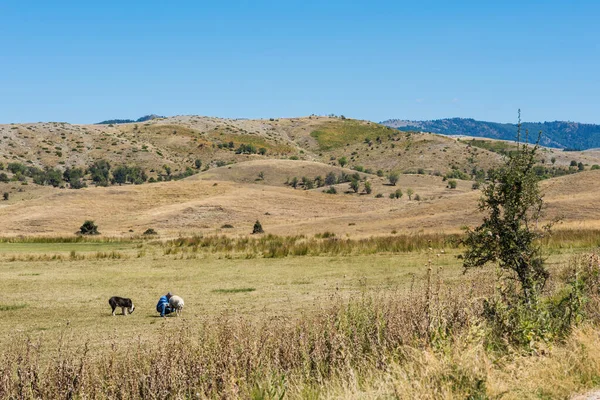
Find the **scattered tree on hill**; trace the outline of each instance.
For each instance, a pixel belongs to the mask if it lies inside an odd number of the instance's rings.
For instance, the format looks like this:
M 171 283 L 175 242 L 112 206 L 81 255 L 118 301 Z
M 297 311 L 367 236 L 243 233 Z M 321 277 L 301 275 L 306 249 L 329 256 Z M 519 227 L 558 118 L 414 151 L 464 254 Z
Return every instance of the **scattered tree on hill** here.
M 89 174 L 90 173 L 92 181 L 99 186 L 107 186 L 109 182 L 109 178 L 110 164 L 105 160 L 96 160 L 88 169 Z
M 447 187 L 451 189 L 455 189 L 457 186 L 457 181 L 455 180 L 449 180 L 447 186 Z
M 194 164 L 195 168 L 199 170 L 200 168 L 201 170 L 202 162 L 200 159 L 196 159 L 194 162 Z
M 98 226 L 91 220 L 86 220 L 80 228 L 79 233 L 79 234 L 84 235 L 97 235 L 99 234 L 98 230 Z
M 337 194 L 337 191 L 335 187 L 334 186 L 330 186 L 325 192 L 325 193 L 330 194 Z
M 350 187 L 356 194 L 359 190 L 360 184 L 358 180 L 354 179 L 350 182 Z
M 323 186 L 324 184 L 323 178 L 321 176 L 317 176 L 314 181 L 315 185 L 319 188 Z
M 556 161 L 556 157 L 553 156 L 551 159 L 551 163 L 554 165 Z
M 325 180 L 325 185 L 333 185 L 337 183 L 337 178 L 334 172 L 330 172 L 326 175 Z
M 115 183 L 121 185 L 127 182 L 127 176 L 129 172 L 129 171 L 128 167 L 124 166 L 119 166 L 114 169 L 112 173 L 113 177 L 113 183 Z
M 365 181 L 364 185 L 365 191 L 367 194 L 371 194 L 372 192 L 372 187 L 370 182 L 369 181 Z
M 600 165 L 596 164 L 595 164 L 591 166 L 591 170 L 596 170 L 600 169 Z
M 577 165 L 579 171 L 584 171 L 585 168 L 583 163 L 581 162 L 580 161 Z
M 79 189 L 86 186 L 82 179 L 84 177 L 85 171 L 81 168 L 66 168 L 63 174 L 63 179 L 68 182 L 71 188 L 75 189 Z
M 8 201 L 9 199 L 9 194 L 8 192 L 4 192 L 3 195 L 3 199 L 4 201 Z
M 258 179 L 264 181 L 265 176 L 263 171 L 260 171 L 258 175 Z
M 5 173 L 0 173 L 0 182 L 5 182 L 3 183 L 9 182 L 9 178 L 7 174 Z
M 339 165 L 342 167 L 345 167 L 343 166 L 347 165 L 347 161 L 346 157 L 340 157 L 338 160 Z
M 389 197 L 392 199 L 400 199 L 403 195 L 403 193 L 401 189 L 399 188 L 394 192 L 390 193 Z
M 570 163 L 571 168 L 572 167 L 576 167 L 578 163 L 577 162 L 576 160 L 572 160 Z
M 407 188 L 406 192 L 408 197 L 409 197 L 409 200 L 412 200 L 412 196 L 414 192 L 412 188 Z
M 260 222 L 257 220 L 254 225 L 252 234 L 260 234 L 264 233 L 264 231 Z
M 295 189 L 297 188 L 299 181 L 297 177 L 293 177 L 291 182 L 290 183 L 291 186 Z
M 395 186 L 399 179 L 399 175 L 397 172 L 393 172 L 388 175 L 388 179 L 391 185 L 394 186 Z

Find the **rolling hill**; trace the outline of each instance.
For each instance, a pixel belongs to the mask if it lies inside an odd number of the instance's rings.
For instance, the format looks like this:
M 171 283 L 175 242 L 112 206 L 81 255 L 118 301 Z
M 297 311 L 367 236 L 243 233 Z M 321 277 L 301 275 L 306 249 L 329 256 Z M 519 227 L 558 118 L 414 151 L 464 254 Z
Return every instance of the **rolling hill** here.
M 329 231 L 341 236 L 359 237 L 412 232 L 456 232 L 463 226 L 478 223 L 476 207 L 479 192 L 472 190 L 471 171 L 485 171 L 501 164 L 503 152 L 510 151 L 510 143 L 492 140 L 473 140 L 426 133 L 404 132 L 366 121 L 316 116 L 265 120 L 237 120 L 195 116 L 177 116 L 138 123 L 95 125 L 74 125 L 54 122 L 46 123 L 0 125 L 0 179 L 0 193 L 8 193 L 8 199 L 0 202 L 0 235 L 72 235 L 85 219 L 95 219 L 104 235 L 136 235 L 151 227 L 164 236 L 187 234 L 248 234 L 255 220 L 260 219 L 269 234 L 313 234 Z M 546 169 L 578 170 L 568 166 L 577 160 L 584 172 L 544 181 L 552 215 L 564 214 L 568 216 L 565 226 L 600 226 L 594 180 L 599 177 L 598 171 L 589 171 L 592 165 L 600 163 L 600 153 L 596 151 L 570 152 L 543 147 L 540 152 Z M 155 183 L 95 186 L 87 174 L 84 178 L 89 187 L 73 191 L 65 181 L 52 186 L 34 184 L 31 178 L 9 167 L 14 164 L 61 172 L 68 168 L 87 168 L 96 160 L 107 160 L 113 169 L 118 165 L 140 166 Z M 400 171 L 397 186 L 389 185 L 387 174 Z M 351 175 L 361 180 L 357 194 L 348 184 Z M 457 189 L 449 189 L 445 177 L 446 173 L 457 181 Z M 398 188 L 404 193 L 400 199 L 389 198 Z M 322 183 L 327 174 L 337 177 L 333 183 Z M 371 184 L 371 194 L 366 192 L 365 181 Z M 324 193 L 332 185 L 337 194 Z M 294 180 L 300 182 L 295 190 L 290 183 Z M 571 195 L 575 189 L 581 202 Z M 303 180 L 316 183 L 303 185 Z

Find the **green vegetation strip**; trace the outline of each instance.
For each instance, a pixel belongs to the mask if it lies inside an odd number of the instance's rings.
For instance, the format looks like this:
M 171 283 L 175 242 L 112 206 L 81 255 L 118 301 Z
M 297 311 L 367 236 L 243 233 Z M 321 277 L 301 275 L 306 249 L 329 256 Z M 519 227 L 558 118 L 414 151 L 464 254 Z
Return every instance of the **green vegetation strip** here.
M 0 312 L 7 311 L 12 311 L 22 309 L 28 306 L 26 305 L 28 304 L 11 304 L 13 305 L 5 304 L 0 304 Z
M 256 290 L 255 288 L 234 288 L 230 289 L 216 289 L 211 292 L 218 293 L 239 293 L 252 292 Z

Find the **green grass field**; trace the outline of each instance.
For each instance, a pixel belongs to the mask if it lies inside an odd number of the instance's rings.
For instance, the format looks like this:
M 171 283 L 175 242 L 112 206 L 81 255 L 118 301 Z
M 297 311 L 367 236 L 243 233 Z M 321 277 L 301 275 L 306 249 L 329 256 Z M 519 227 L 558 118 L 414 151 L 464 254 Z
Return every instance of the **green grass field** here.
M 421 280 L 426 272 L 429 259 L 447 285 L 466 283 L 472 276 L 463 274 L 457 249 L 412 251 L 403 253 L 342 256 L 292 256 L 280 258 L 232 258 L 224 253 L 197 252 L 193 253 L 172 253 L 160 245 L 142 241 L 100 242 L 70 243 L 0 243 L 0 317 L 4 323 L 0 325 L 0 338 L 5 339 L 14 335 L 35 337 L 41 334 L 46 338 L 56 339 L 66 328 L 74 335 L 75 343 L 99 346 L 110 334 L 134 340 L 140 337 L 150 339 L 161 332 L 167 325 L 183 323 L 193 328 L 216 316 L 225 315 L 250 319 L 289 318 L 316 311 L 334 296 L 345 298 L 363 293 L 406 293 L 415 279 Z M 172 317 L 165 321 L 158 317 L 154 304 L 169 290 L 183 297 L 186 304 L 181 322 Z M 137 308 L 131 317 L 111 316 L 108 300 L 113 295 L 132 298 Z M 550 256 L 549 265 L 563 260 L 575 250 L 563 249 Z
M 41 333 L 47 338 L 55 338 L 68 326 L 79 343 L 99 344 L 110 334 L 131 338 L 159 335 L 166 322 L 159 318 L 155 306 L 159 297 L 170 291 L 182 296 L 187 304 L 180 322 L 170 317 L 167 322 L 175 324 L 184 321 L 190 326 L 201 325 L 204 320 L 224 313 L 233 317 L 258 318 L 289 318 L 317 309 L 333 295 L 345 297 L 363 292 L 400 291 L 407 290 L 414 276 L 424 275 L 426 261 L 433 255 L 424 251 L 390 255 L 291 257 L 272 259 L 259 258 L 245 259 L 231 259 L 221 254 L 194 254 L 195 259 L 180 255 L 166 255 L 161 247 L 150 244 L 120 242 L 116 243 L 0 243 L 0 290 L 3 294 L 0 304 L 1 319 L 0 337 L 4 339 L 14 334 L 35 336 Z M 462 279 L 462 271 L 453 252 L 435 258 L 435 265 L 442 267 L 442 276 L 449 282 Z M 108 299 L 114 295 L 132 298 L 137 310 L 130 316 L 111 317 Z M 118 252 L 120 259 L 96 257 L 109 252 Z M 51 259 L 55 255 L 63 255 L 63 259 Z M 71 259 L 72 250 L 78 255 Z

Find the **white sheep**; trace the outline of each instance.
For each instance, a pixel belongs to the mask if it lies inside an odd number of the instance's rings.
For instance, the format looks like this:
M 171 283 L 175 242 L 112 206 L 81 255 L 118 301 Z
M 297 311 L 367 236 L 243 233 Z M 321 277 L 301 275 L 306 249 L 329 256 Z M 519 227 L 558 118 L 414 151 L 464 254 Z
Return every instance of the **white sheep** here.
M 169 300 L 169 304 L 170 308 L 176 311 L 178 317 L 180 315 L 184 306 L 184 301 L 181 297 L 174 295 L 175 296 L 171 296 Z

